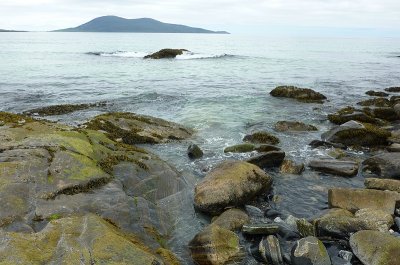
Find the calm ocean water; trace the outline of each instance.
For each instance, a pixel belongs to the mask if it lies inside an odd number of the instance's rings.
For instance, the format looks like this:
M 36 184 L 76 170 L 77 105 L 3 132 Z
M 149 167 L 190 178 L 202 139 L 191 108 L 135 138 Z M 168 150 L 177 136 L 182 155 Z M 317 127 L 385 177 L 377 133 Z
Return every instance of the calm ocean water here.
M 348 105 L 367 97 L 364 93 L 368 90 L 400 85 L 400 39 L 302 38 L 283 38 L 224 35 L 161 34 L 42 33 L 0 33 L 0 111 L 18 112 L 46 105 L 106 101 L 110 104 L 105 107 L 52 118 L 67 123 L 78 124 L 95 115 L 107 111 L 129 111 L 164 118 L 197 129 L 197 133 L 193 141 L 204 149 L 206 156 L 198 161 L 190 161 L 186 156 L 187 142 L 153 146 L 152 150 L 184 172 L 202 178 L 204 171 L 219 162 L 233 157 L 223 153 L 224 147 L 239 143 L 245 134 L 260 129 L 273 131 L 273 126 L 277 120 L 297 120 L 316 125 L 320 131 L 315 133 L 275 133 L 281 140 L 281 147 L 286 151 L 288 156 L 305 163 L 311 158 L 328 156 L 328 150 L 312 150 L 306 145 L 312 140 L 320 138 L 320 134 L 333 126 L 326 121 L 327 114 L 342 106 Z M 308 170 L 301 176 L 284 176 L 271 172 L 275 179 L 274 191 L 276 208 L 299 217 L 309 217 L 327 206 L 327 188 L 335 186 L 362 186 L 362 178 L 348 179 L 321 175 Z M 284 84 L 312 88 L 325 94 L 330 99 L 325 105 L 297 103 L 291 100 L 272 98 L 269 93 L 275 86 Z M 171 60 L 143 60 L 143 56 L 163 48 L 184 48 L 194 52 Z M 234 158 L 242 159 L 248 155 L 235 155 Z

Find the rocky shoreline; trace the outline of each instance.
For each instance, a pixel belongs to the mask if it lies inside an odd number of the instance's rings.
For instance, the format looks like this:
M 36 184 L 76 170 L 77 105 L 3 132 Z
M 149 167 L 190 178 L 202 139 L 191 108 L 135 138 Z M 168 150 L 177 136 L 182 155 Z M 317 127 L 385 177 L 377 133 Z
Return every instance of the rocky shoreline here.
M 73 127 L 36 118 L 35 113 L 40 116 L 65 114 L 106 103 L 54 106 L 28 111 L 23 114 L 0 112 L 0 195 L 2 206 L 0 213 L 0 264 L 78 264 L 211 264 L 338 265 L 358 264 L 371 265 L 396 265 L 400 256 L 400 120 L 400 88 L 391 87 L 382 91 L 367 91 L 370 99 L 342 109 L 325 117 L 332 123 L 332 128 L 310 144 L 311 148 L 330 149 L 334 154 L 331 159 L 312 158 L 308 164 L 295 161 L 277 146 L 282 140 L 269 131 L 255 131 L 245 136 L 242 143 L 225 148 L 224 153 L 252 153 L 246 161 L 232 160 L 224 161 L 209 171 L 197 184 L 154 154 L 145 149 L 145 145 L 166 144 L 177 141 L 190 142 L 195 130 L 157 118 L 131 113 L 105 113 L 95 117 L 78 127 Z M 330 188 L 326 200 L 330 208 L 315 216 L 307 219 L 281 213 L 268 204 L 274 184 L 272 172 L 301 175 L 306 166 L 319 174 L 350 178 L 357 176 L 365 177 L 365 188 L 339 187 Z M 179 225 L 186 216 L 195 216 L 197 212 L 213 219 L 183 247 L 188 253 L 178 253 L 169 246 L 176 233 L 185 233 Z M 310 89 L 287 86 L 280 86 L 270 92 L 271 96 L 290 98 L 305 104 L 324 104 L 328 97 Z M 295 121 L 277 121 L 274 131 L 284 133 L 308 133 L 319 129 L 313 125 Z M 188 157 L 197 159 L 205 154 L 198 145 L 188 144 Z M 348 157 L 346 150 L 361 150 L 367 155 L 367 159 Z M 268 198 L 266 207 L 258 208 L 249 203 L 259 197 Z M 193 261 L 182 260 L 190 254 Z

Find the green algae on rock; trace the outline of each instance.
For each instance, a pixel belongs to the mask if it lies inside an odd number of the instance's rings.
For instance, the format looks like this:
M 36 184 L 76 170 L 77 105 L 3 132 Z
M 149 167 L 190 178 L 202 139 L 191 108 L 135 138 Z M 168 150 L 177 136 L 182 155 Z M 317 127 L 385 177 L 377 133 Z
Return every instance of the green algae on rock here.
M 275 125 L 275 130 L 281 132 L 287 132 L 285 131 L 295 132 L 314 131 L 318 131 L 318 128 L 314 127 L 316 126 L 311 125 L 296 121 L 278 121 Z
M 243 139 L 243 141 L 258 144 L 269 144 L 274 145 L 279 144 L 280 140 L 275 136 L 268 132 L 264 131 L 258 131 L 260 132 L 256 132 L 249 135 L 246 135 Z
M 48 116 L 61 115 L 68 114 L 73 112 L 87 109 L 97 107 L 101 107 L 106 106 L 107 102 L 100 102 L 96 103 L 76 104 L 71 104 L 55 105 L 37 108 L 30 110 L 24 112 L 24 114 L 31 115 Z
M 110 113 L 97 116 L 87 123 L 86 126 L 88 129 L 105 131 L 112 140 L 116 140 L 120 139 L 127 144 L 154 144 L 163 143 L 174 140 L 181 140 L 189 138 L 193 133 L 193 131 L 178 124 L 161 119 L 148 116 L 131 113 Z
M 324 95 L 311 89 L 305 88 L 300 88 L 293 86 L 278 86 L 270 92 L 271 96 L 275 97 L 279 97 L 292 98 L 296 99 L 299 101 L 307 103 L 323 103 L 323 99 L 324 100 L 328 99 Z

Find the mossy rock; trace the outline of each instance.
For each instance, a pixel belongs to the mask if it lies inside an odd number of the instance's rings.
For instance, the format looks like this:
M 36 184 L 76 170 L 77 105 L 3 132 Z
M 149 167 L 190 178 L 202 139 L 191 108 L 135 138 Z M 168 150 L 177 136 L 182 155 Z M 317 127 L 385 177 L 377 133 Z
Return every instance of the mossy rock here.
M 369 90 L 371 91 L 367 91 L 366 94 L 366 95 L 380 97 L 388 97 L 389 95 L 390 94 L 381 91 L 377 91 Z
M 280 139 L 273 135 L 268 132 L 264 131 L 259 131 L 261 132 L 256 132 L 252 134 L 248 135 L 246 135 L 243 139 L 243 141 L 248 142 L 259 144 L 268 144 L 275 145 L 280 143 Z
M 381 108 L 364 108 L 363 111 L 366 114 L 373 117 L 387 121 L 394 121 L 399 120 L 399 117 L 394 108 L 390 107 L 383 107 Z
M 241 144 L 228 147 L 224 149 L 224 153 L 243 153 L 252 152 L 256 150 L 256 146 L 253 144 L 248 143 L 244 144 Z
M 374 124 L 380 124 L 381 122 L 372 116 L 365 113 L 360 110 L 358 110 L 353 107 L 347 107 L 340 110 L 333 114 L 329 114 L 328 116 L 328 120 L 333 123 L 339 125 L 343 124 L 352 120 L 362 122 Z
M 68 114 L 74 112 L 91 108 L 95 107 L 99 107 L 106 106 L 106 102 L 101 102 L 97 103 L 77 104 L 73 104 L 55 105 L 37 108 L 23 112 L 25 113 L 23 114 L 32 115 L 46 116 L 61 115 Z
M 312 125 L 306 124 L 301 122 L 293 121 L 280 121 L 275 124 L 275 130 L 281 132 L 292 131 L 296 132 L 309 131 L 318 131 L 318 128 Z
M 181 55 L 185 52 L 188 52 L 188 50 L 184 49 L 163 49 L 159 51 L 149 55 L 145 56 L 144 59 L 168 59 L 174 58 L 179 55 Z
M 11 113 L 7 112 L 0 112 L 0 122 L 2 122 L 2 126 L 6 125 L 6 124 L 15 126 L 16 125 L 23 125 L 26 123 L 33 122 L 34 120 L 28 116 L 24 115 Z
M 372 98 L 374 99 L 370 99 L 359 102 L 357 104 L 361 106 L 368 107 L 374 106 L 377 107 L 391 107 L 393 106 L 392 102 L 388 99 L 384 98 Z
M 275 97 L 279 97 L 292 98 L 296 99 L 299 101 L 307 103 L 320 103 L 324 102 L 322 101 L 328 99 L 324 95 L 311 89 L 305 88 L 300 88 L 293 86 L 278 86 L 270 92 L 271 96 Z
M 390 88 L 385 88 L 385 91 L 390 92 L 400 92 L 400 87 L 388 87 Z

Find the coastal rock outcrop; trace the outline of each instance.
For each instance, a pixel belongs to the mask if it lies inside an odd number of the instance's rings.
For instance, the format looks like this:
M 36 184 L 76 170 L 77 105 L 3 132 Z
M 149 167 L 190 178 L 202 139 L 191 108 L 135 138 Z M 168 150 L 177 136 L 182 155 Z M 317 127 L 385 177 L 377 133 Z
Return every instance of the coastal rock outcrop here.
M 292 98 L 302 102 L 311 103 L 316 103 L 314 102 L 321 103 L 328 98 L 324 95 L 311 89 L 305 88 L 300 88 L 293 86 L 278 86 L 270 92 L 271 96 L 275 97 L 279 97 Z
M 97 103 L 75 104 L 54 105 L 50 106 L 43 107 L 37 108 L 30 110 L 24 112 L 24 114 L 29 115 L 49 116 L 58 115 L 62 115 L 71 113 L 77 111 L 84 110 L 90 108 L 103 107 L 107 105 L 107 103 L 105 102 L 99 102 Z
M 400 87 L 390 87 L 388 88 L 383 89 L 388 92 L 400 92 Z
M 362 123 L 355 121 L 349 121 L 321 135 L 322 140 L 335 143 L 339 143 L 348 146 L 367 146 L 365 147 L 374 146 L 387 145 L 388 139 L 391 135 L 391 133 L 383 129 L 377 127 L 373 125 L 366 123 Z
M 275 130 L 280 132 L 284 132 L 288 131 L 293 132 L 312 131 L 318 131 L 318 130 L 315 126 L 311 125 L 296 121 L 280 121 L 275 124 Z
M 363 163 L 364 168 L 363 169 L 364 171 L 368 171 L 380 178 L 387 178 L 400 179 L 400 153 L 383 153 L 366 159 Z
M 145 56 L 144 59 L 169 59 L 174 58 L 179 55 L 181 55 L 185 52 L 188 52 L 188 50 L 184 49 L 163 49 L 159 51 L 149 55 Z
M 152 144 L 164 143 L 173 140 L 181 140 L 189 138 L 193 134 L 192 130 L 184 127 L 176 123 L 170 122 L 162 119 L 144 115 L 140 115 L 132 113 L 107 113 L 95 117 L 86 124 L 86 129 L 105 131 L 111 140 L 120 140 L 124 143 L 129 144 L 143 144 L 147 143 Z
M 357 257 L 363 264 L 372 265 L 397 265 L 399 262 L 398 258 L 400 257 L 400 239 L 392 236 L 389 234 L 376 231 L 369 231 L 361 231 L 356 233 L 350 237 L 350 245 L 353 252 Z
M 214 168 L 195 188 L 195 196 L 194 200 L 196 209 L 215 215 L 221 213 L 226 207 L 239 206 L 243 205 L 248 200 L 253 198 L 263 192 L 267 191 L 272 186 L 272 178 L 258 167 L 249 163 L 238 161 L 226 161 Z
M 388 97 L 389 95 L 390 94 L 380 91 L 376 91 L 370 90 L 366 92 L 366 95 L 380 97 Z

